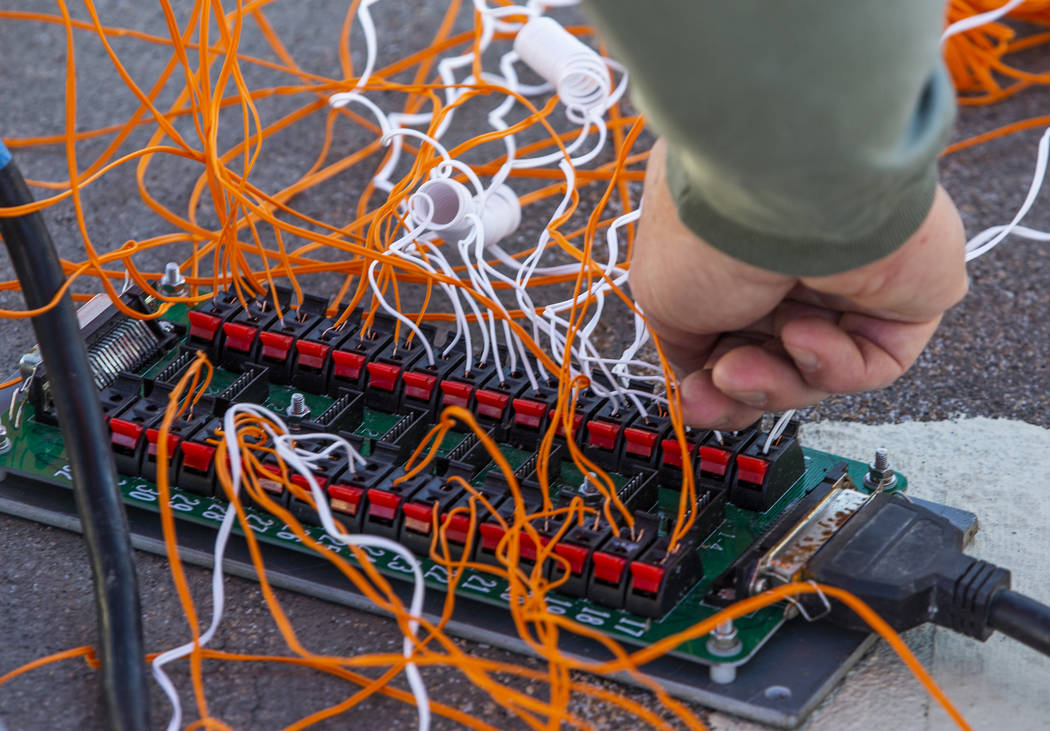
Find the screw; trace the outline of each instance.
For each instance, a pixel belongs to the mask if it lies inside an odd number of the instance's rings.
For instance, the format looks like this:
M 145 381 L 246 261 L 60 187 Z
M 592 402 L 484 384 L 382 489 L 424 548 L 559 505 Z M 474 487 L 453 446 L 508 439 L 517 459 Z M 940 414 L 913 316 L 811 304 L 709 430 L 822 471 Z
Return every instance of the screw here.
M 6 428 L 0 425 L 0 454 L 6 453 L 11 450 L 12 446 L 11 440 L 8 437 Z
M 159 283 L 158 289 L 161 294 L 168 297 L 179 296 L 185 296 L 188 291 L 185 279 L 182 274 L 176 262 L 168 262 L 165 267 L 165 271 Z
M 600 502 L 602 496 L 599 490 L 594 486 L 589 477 L 585 477 L 583 481 L 578 488 L 578 493 L 583 499 L 585 504 L 591 504 Z
M 289 405 L 285 414 L 294 419 L 300 419 L 310 415 L 310 409 L 306 402 L 304 394 L 297 392 L 292 394 Z
M 877 448 L 875 454 L 875 458 L 869 465 L 869 470 L 864 479 L 864 487 L 874 492 L 879 492 L 894 488 L 898 480 L 889 457 L 887 448 Z
M 732 620 L 726 620 L 717 626 L 711 633 L 707 643 L 707 649 L 712 654 L 726 657 L 738 654 L 741 649 L 742 645 L 738 637 L 738 632 Z

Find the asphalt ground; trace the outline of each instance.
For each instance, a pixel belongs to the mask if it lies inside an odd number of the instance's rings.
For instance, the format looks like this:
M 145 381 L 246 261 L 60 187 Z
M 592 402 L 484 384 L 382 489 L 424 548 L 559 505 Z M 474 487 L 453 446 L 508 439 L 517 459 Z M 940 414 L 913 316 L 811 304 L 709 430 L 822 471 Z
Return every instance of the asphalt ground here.
M 972 293 L 948 314 L 941 329 L 913 369 L 891 387 L 877 393 L 835 397 L 806 413 L 809 420 L 833 419 L 874 424 L 979 416 L 1015 419 L 1050 427 L 1047 316 L 1050 259 L 1041 244 L 1012 240 L 971 265 Z M 79 536 L 0 515 L 0 671 L 51 653 L 92 642 L 96 637 L 88 568 Z M 62 133 L 66 48 L 60 27 L 0 21 L 0 135 L 13 137 Z M 277 728 L 346 697 L 346 684 L 288 666 L 206 665 L 209 708 L 235 729 Z M 953 155 L 942 162 L 943 182 L 960 207 L 969 233 L 1009 220 L 1024 198 L 1031 177 L 1040 130 L 1032 130 Z M 95 673 L 77 660 L 35 671 L 0 690 L 0 718 L 12 729 L 104 728 Z M 279 590 L 281 602 L 307 648 L 336 653 L 398 652 L 401 639 L 388 620 Z M 86 226 L 99 249 L 108 250 L 127 240 L 168 232 L 171 228 L 138 202 L 133 166 L 110 175 L 84 192 Z M 267 14 L 303 68 L 333 75 L 338 67 L 335 41 L 346 3 L 313 1 L 279 4 Z M 90 34 L 77 34 L 78 128 L 87 130 L 125 118 L 135 103 Z M 286 652 L 255 584 L 232 578 L 227 581 L 228 607 L 216 647 L 264 654 Z M 164 559 L 138 553 L 147 649 L 162 650 L 185 642 L 188 635 Z M 445 4 L 418 0 L 390 0 L 373 7 L 382 40 L 381 62 L 424 47 Z M 258 180 L 287 183 L 316 157 L 324 120 L 308 118 L 294 134 L 280 135 L 267 152 Z M 424 671 L 431 697 L 476 715 L 501 728 L 522 727 L 489 698 L 451 670 Z M 1034 87 L 996 107 L 961 108 L 954 136 L 961 139 L 1012 120 L 1044 114 L 1050 92 Z M 376 696 L 321 728 L 413 728 L 417 722 L 414 708 Z M 331 218 L 353 209 L 355 197 L 370 173 L 366 164 L 304 199 L 300 205 L 308 214 Z M 165 33 L 154 4 L 125 0 L 97 2 L 103 23 Z M 176 208 L 185 207 L 194 175 L 179 164 L 159 161 L 149 183 L 151 192 Z M 113 38 L 113 46 L 144 85 L 155 79 L 166 59 L 164 50 L 129 38 Z M 58 204 L 44 213 L 62 257 L 82 261 L 85 253 L 71 204 Z M 67 178 L 65 153 L 59 146 L 15 153 L 26 177 L 43 180 Z M 12 368 L 34 340 L 26 322 L 0 320 L 4 360 Z M 611 709 L 580 700 L 573 708 L 598 728 L 632 727 L 630 721 Z M 199 608 L 207 613 L 209 572 L 187 569 Z M 1043 192 L 1025 223 L 1036 228 L 1050 228 L 1050 208 Z M 279 97 L 260 107 L 268 119 L 294 108 L 297 102 Z M 349 131 L 336 135 L 336 149 L 351 150 L 364 141 Z M 38 0 L 7 0 L 4 8 L 41 11 Z M 472 652 L 511 661 L 517 656 L 467 643 Z M 155 721 L 169 713 L 160 691 L 151 696 Z M 245 52 L 272 57 L 254 34 L 246 40 Z M 22 307 L 19 294 L 0 291 L 0 307 Z M 1046 51 L 1033 51 L 1025 61 L 1032 68 L 1047 67 Z M 81 147 L 81 160 L 90 160 L 105 144 L 97 141 Z M 142 268 L 158 268 L 171 254 L 141 259 Z M 185 667 L 175 667 L 172 675 L 181 688 L 189 688 Z M 610 328 L 600 336 L 612 343 L 629 335 Z M 652 703 L 648 694 L 628 689 L 622 691 L 639 702 Z M 0 279 L 12 278 L 9 263 L 0 259 Z M 129 149 L 146 143 L 145 133 L 134 134 Z M 83 9 L 73 9 L 73 16 L 86 19 Z

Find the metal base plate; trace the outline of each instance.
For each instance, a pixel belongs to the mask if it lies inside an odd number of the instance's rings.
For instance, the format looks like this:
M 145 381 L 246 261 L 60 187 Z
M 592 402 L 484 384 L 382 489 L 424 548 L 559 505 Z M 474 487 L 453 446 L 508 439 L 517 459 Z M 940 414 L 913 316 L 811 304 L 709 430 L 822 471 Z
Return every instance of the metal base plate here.
M 677 697 L 760 722 L 784 728 L 797 727 L 874 642 L 873 635 L 798 619 L 785 623 L 750 661 L 738 668 L 734 682 L 723 684 L 712 682 L 707 668 L 669 655 L 643 667 L 644 671 Z M 267 575 L 273 585 L 362 610 L 377 612 L 376 606 L 359 594 L 328 561 L 262 542 Z M 10 473 L 0 484 L 0 512 L 77 532 L 81 531 L 71 490 Z M 521 641 L 508 614 L 497 607 L 465 597 L 457 597 L 455 616 L 446 628 L 452 634 L 514 651 L 529 654 L 528 646 Z M 180 521 L 178 536 L 183 561 L 211 568 L 215 532 L 207 526 Z M 128 505 L 127 510 L 133 543 L 137 549 L 165 555 L 159 514 Z M 243 538 L 232 535 L 223 568 L 226 573 L 255 580 L 256 576 Z M 609 659 L 602 647 L 575 637 L 566 637 L 562 648 L 567 654 L 591 660 Z M 966 532 L 968 540 L 976 530 L 976 516 L 963 510 L 917 501 L 941 513 Z M 429 591 L 426 613 L 434 618 L 441 611 L 442 596 Z M 409 584 L 393 583 L 408 602 Z M 628 684 L 633 681 L 625 674 L 615 678 Z

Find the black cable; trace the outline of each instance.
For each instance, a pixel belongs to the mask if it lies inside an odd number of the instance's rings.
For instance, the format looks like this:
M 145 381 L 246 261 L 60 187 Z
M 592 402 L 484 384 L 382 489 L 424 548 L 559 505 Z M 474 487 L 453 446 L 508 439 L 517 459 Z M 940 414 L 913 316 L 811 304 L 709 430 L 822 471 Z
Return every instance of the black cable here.
M 825 542 L 805 567 L 805 578 L 841 588 L 861 598 L 896 630 L 903 631 L 928 621 L 985 641 L 996 629 L 1050 656 L 1050 607 L 1010 590 L 1011 572 L 963 553 L 963 532 L 939 515 L 899 495 L 881 493 L 868 502 Z M 836 623 L 856 629 L 866 629 L 859 618 L 843 605 L 833 602 L 827 618 Z M 821 611 L 812 598 L 802 600 L 815 613 Z
M 1011 637 L 1046 655 L 1050 655 L 1050 608 L 1032 599 L 1011 590 L 1002 590 L 992 598 L 988 611 L 988 623 L 990 627 Z
M 138 588 L 127 521 L 123 508 L 109 438 L 75 311 L 68 293 L 50 310 L 31 319 L 49 379 L 71 471 L 76 502 L 92 570 L 101 647 L 102 689 L 109 720 L 107 728 L 119 731 L 144 731 L 149 728 L 147 680 Z M 0 230 L 28 307 L 34 309 L 49 304 L 66 279 L 41 214 L 32 213 L 12 218 L 0 217 Z M 4 145 L 0 141 L 0 207 L 13 207 L 32 202 L 32 196 Z

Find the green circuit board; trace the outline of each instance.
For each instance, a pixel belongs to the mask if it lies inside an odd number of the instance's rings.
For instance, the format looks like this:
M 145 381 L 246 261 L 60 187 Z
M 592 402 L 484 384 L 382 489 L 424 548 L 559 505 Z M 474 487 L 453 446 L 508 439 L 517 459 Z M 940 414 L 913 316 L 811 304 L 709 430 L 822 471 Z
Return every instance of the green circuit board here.
M 785 507 L 822 480 L 826 471 L 843 458 L 805 448 L 806 473 L 768 512 L 756 513 L 728 505 L 724 522 L 701 546 L 705 576 L 671 612 L 659 619 L 640 617 L 622 609 L 612 609 L 584 599 L 551 594 L 547 600 L 550 611 L 570 616 L 627 644 L 646 645 L 690 627 L 719 610 L 702 602 L 710 587 L 710 580 L 730 564 Z M 0 469 L 58 485 L 71 486 L 71 477 L 59 429 L 36 422 L 28 412 L 17 429 L 4 418 L 13 449 L 0 456 Z M 173 487 L 169 504 L 178 519 L 218 528 L 229 504 L 217 497 L 207 497 Z M 737 624 L 742 647 L 739 654 L 729 660 L 743 663 L 783 623 L 783 609 L 776 605 L 740 619 Z M 457 585 L 456 592 L 492 604 L 507 604 L 509 591 L 505 581 L 490 574 L 468 569 Z M 309 552 L 286 524 L 265 512 L 248 508 L 249 522 L 258 539 L 294 551 Z M 123 476 L 119 482 L 127 505 L 159 512 L 157 487 L 140 477 Z M 375 567 L 387 576 L 406 580 L 408 567 L 396 555 L 371 547 L 367 551 Z M 366 409 L 358 434 L 380 434 L 398 417 Z M 444 568 L 422 557 L 425 578 L 431 589 L 444 590 L 449 579 Z M 675 653 L 704 662 L 727 660 L 710 656 L 702 639 L 681 645 Z M 353 562 L 349 549 L 325 535 L 319 527 L 304 526 L 313 538 L 334 552 Z M 273 387 L 265 406 L 277 410 L 286 407 L 293 388 Z M 659 509 L 673 515 L 679 493 L 661 488 Z M 571 463 L 563 464 L 561 476 L 565 484 L 578 484 L 579 474 Z M 851 476 L 859 485 L 868 466 L 849 460 Z M 501 445 L 512 466 L 523 459 L 522 450 Z M 448 450 L 464 435 L 454 433 L 442 448 Z M 328 398 L 315 396 L 315 406 L 323 407 Z M 613 473 L 613 482 L 622 483 L 626 476 Z M 476 481 L 484 477 L 484 468 Z

